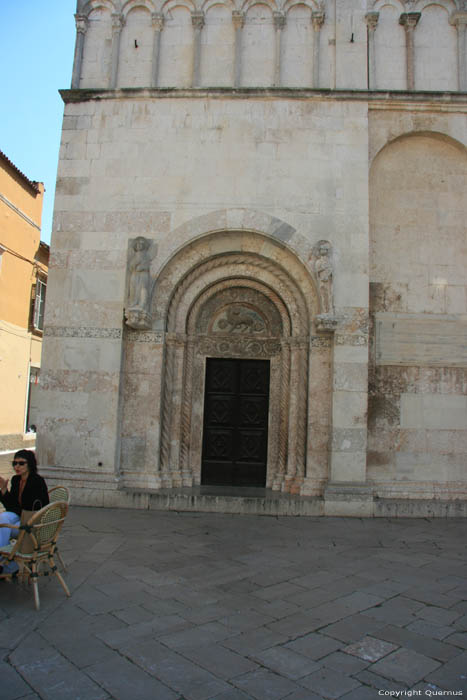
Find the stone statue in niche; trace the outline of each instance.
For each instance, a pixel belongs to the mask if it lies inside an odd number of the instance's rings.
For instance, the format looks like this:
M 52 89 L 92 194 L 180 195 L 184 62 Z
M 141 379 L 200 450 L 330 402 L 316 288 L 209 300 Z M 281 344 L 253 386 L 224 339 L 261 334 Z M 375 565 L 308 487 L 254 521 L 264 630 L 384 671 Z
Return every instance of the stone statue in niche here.
M 333 314 L 333 266 L 331 260 L 331 244 L 326 241 L 319 241 L 316 247 L 314 270 L 316 275 L 321 303 L 321 312 L 324 314 Z
M 333 285 L 333 276 L 334 272 L 332 260 L 332 246 L 327 240 L 320 240 L 314 247 L 312 255 L 309 257 L 313 259 L 313 267 L 317 282 L 321 308 L 321 313 L 316 319 L 317 330 L 325 331 L 334 331 L 337 326 L 337 320 L 334 316 Z
M 150 241 L 142 236 L 138 236 L 133 242 L 131 246 L 133 252 L 129 259 L 128 268 L 128 307 L 125 311 L 126 323 L 132 328 L 145 330 L 151 328 L 151 316 L 149 312 L 149 308 L 151 295 L 151 280 L 150 271 L 151 259 L 149 253 Z

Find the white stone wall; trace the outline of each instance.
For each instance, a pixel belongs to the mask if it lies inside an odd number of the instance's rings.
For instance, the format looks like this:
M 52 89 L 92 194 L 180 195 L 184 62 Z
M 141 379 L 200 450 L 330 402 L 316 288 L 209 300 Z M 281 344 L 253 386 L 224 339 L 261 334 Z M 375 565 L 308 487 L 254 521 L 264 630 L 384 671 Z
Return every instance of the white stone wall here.
M 418 125 L 421 132 L 397 138 L 382 149 L 375 158 L 370 173 L 370 274 L 375 334 L 371 358 L 372 365 L 370 394 L 368 476 L 381 496 L 465 497 L 467 486 L 465 467 L 467 456 L 467 416 L 466 412 L 467 360 L 465 349 L 467 301 L 466 200 L 467 177 L 466 126 L 465 115 L 430 115 L 431 134 L 422 131 L 419 118 L 402 112 L 396 115 L 372 116 L 376 137 L 410 122 Z
M 403 3 L 393 0 L 364 3 L 359 0 L 326 0 L 322 3 L 306 0 L 302 4 L 288 3 L 283 7 L 272 0 L 238 6 L 233 2 L 194 4 L 187 2 L 161 4 L 152 0 L 146 0 L 138 4 L 107 0 L 103 3 L 94 0 L 89 3 L 78 2 L 79 22 L 82 28 L 82 17 L 87 17 L 85 38 L 82 50 L 77 52 L 74 71 L 81 76 L 75 87 L 161 87 L 220 86 L 268 87 L 273 86 L 351 89 L 414 90 L 455 91 L 465 84 L 467 69 L 465 30 L 467 19 L 467 11 L 460 9 L 460 1 L 446 0 L 436 4 L 431 2 Z M 195 77 L 194 62 L 200 65 L 200 75 Z M 192 22 L 199 23 L 200 40 Z
M 269 235 L 271 221 L 284 222 L 282 240 L 305 266 L 316 243 L 325 236 L 332 242 L 335 263 L 335 303 L 345 317 L 339 354 L 346 365 L 352 365 L 352 347 L 345 353 L 347 338 L 364 326 L 368 303 L 368 260 L 367 106 L 358 101 L 240 99 L 141 98 L 136 101 L 122 97 L 66 105 L 56 196 L 50 284 L 44 358 L 46 374 L 42 422 L 45 437 L 40 446 L 43 464 L 83 466 L 113 481 L 119 460 L 119 389 L 121 340 L 128 240 L 140 234 L 154 240 L 157 253 L 151 265 L 155 278 L 169 259 L 192 240 L 217 229 L 246 229 Z M 355 381 L 352 386 L 337 385 L 332 407 L 335 430 L 341 434 L 335 445 L 334 473 L 342 479 L 360 477 L 365 471 L 365 383 Z M 310 367 L 325 368 L 328 397 L 310 413 L 309 490 L 326 481 L 331 397 L 329 383 L 329 342 L 314 351 Z M 324 380 L 319 370 L 310 383 L 315 388 Z M 79 399 L 73 412 L 72 387 Z M 229 209 L 230 215 L 217 216 L 216 211 Z M 83 370 L 89 364 L 91 380 Z M 359 395 L 352 409 L 349 401 Z

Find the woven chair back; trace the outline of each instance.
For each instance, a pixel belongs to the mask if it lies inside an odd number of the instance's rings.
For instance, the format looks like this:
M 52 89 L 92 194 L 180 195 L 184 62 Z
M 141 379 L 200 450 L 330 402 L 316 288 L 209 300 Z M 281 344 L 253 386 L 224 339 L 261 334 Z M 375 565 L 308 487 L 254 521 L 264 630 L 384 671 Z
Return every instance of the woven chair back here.
M 68 510 L 68 506 L 66 502 L 58 501 L 49 504 L 33 515 L 29 520 L 28 525 L 31 529 L 30 535 L 33 541 L 35 540 L 35 548 L 41 550 L 47 549 L 58 534 Z
M 61 485 L 59 485 L 54 487 L 49 490 L 49 502 L 64 501 L 70 504 L 70 493 L 68 488 Z

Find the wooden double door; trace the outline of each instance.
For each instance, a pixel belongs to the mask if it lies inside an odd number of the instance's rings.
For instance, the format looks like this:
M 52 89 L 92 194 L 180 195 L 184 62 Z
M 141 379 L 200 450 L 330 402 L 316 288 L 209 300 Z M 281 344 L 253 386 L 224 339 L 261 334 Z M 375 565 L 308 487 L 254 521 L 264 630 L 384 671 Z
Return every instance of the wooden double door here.
M 270 364 L 269 360 L 253 360 L 208 358 L 206 368 L 203 444 L 201 479 L 201 485 L 220 485 L 264 487 L 266 482 L 269 399 Z

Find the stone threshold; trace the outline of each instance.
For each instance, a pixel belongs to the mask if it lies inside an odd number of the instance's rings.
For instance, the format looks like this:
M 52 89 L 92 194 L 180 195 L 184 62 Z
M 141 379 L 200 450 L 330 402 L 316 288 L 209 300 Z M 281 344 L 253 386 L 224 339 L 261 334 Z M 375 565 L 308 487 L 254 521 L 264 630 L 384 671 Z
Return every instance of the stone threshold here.
M 320 516 L 324 514 L 323 497 L 295 496 L 265 488 L 202 486 L 198 487 L 152 490 L 134 489 L 124 488 L 126 493 L 139 499 L 144 495 L 148 500 L 148 510 L 158 510 L 188 512 L 213 512 L 231 514 L 244 514 L 278 516 Z

